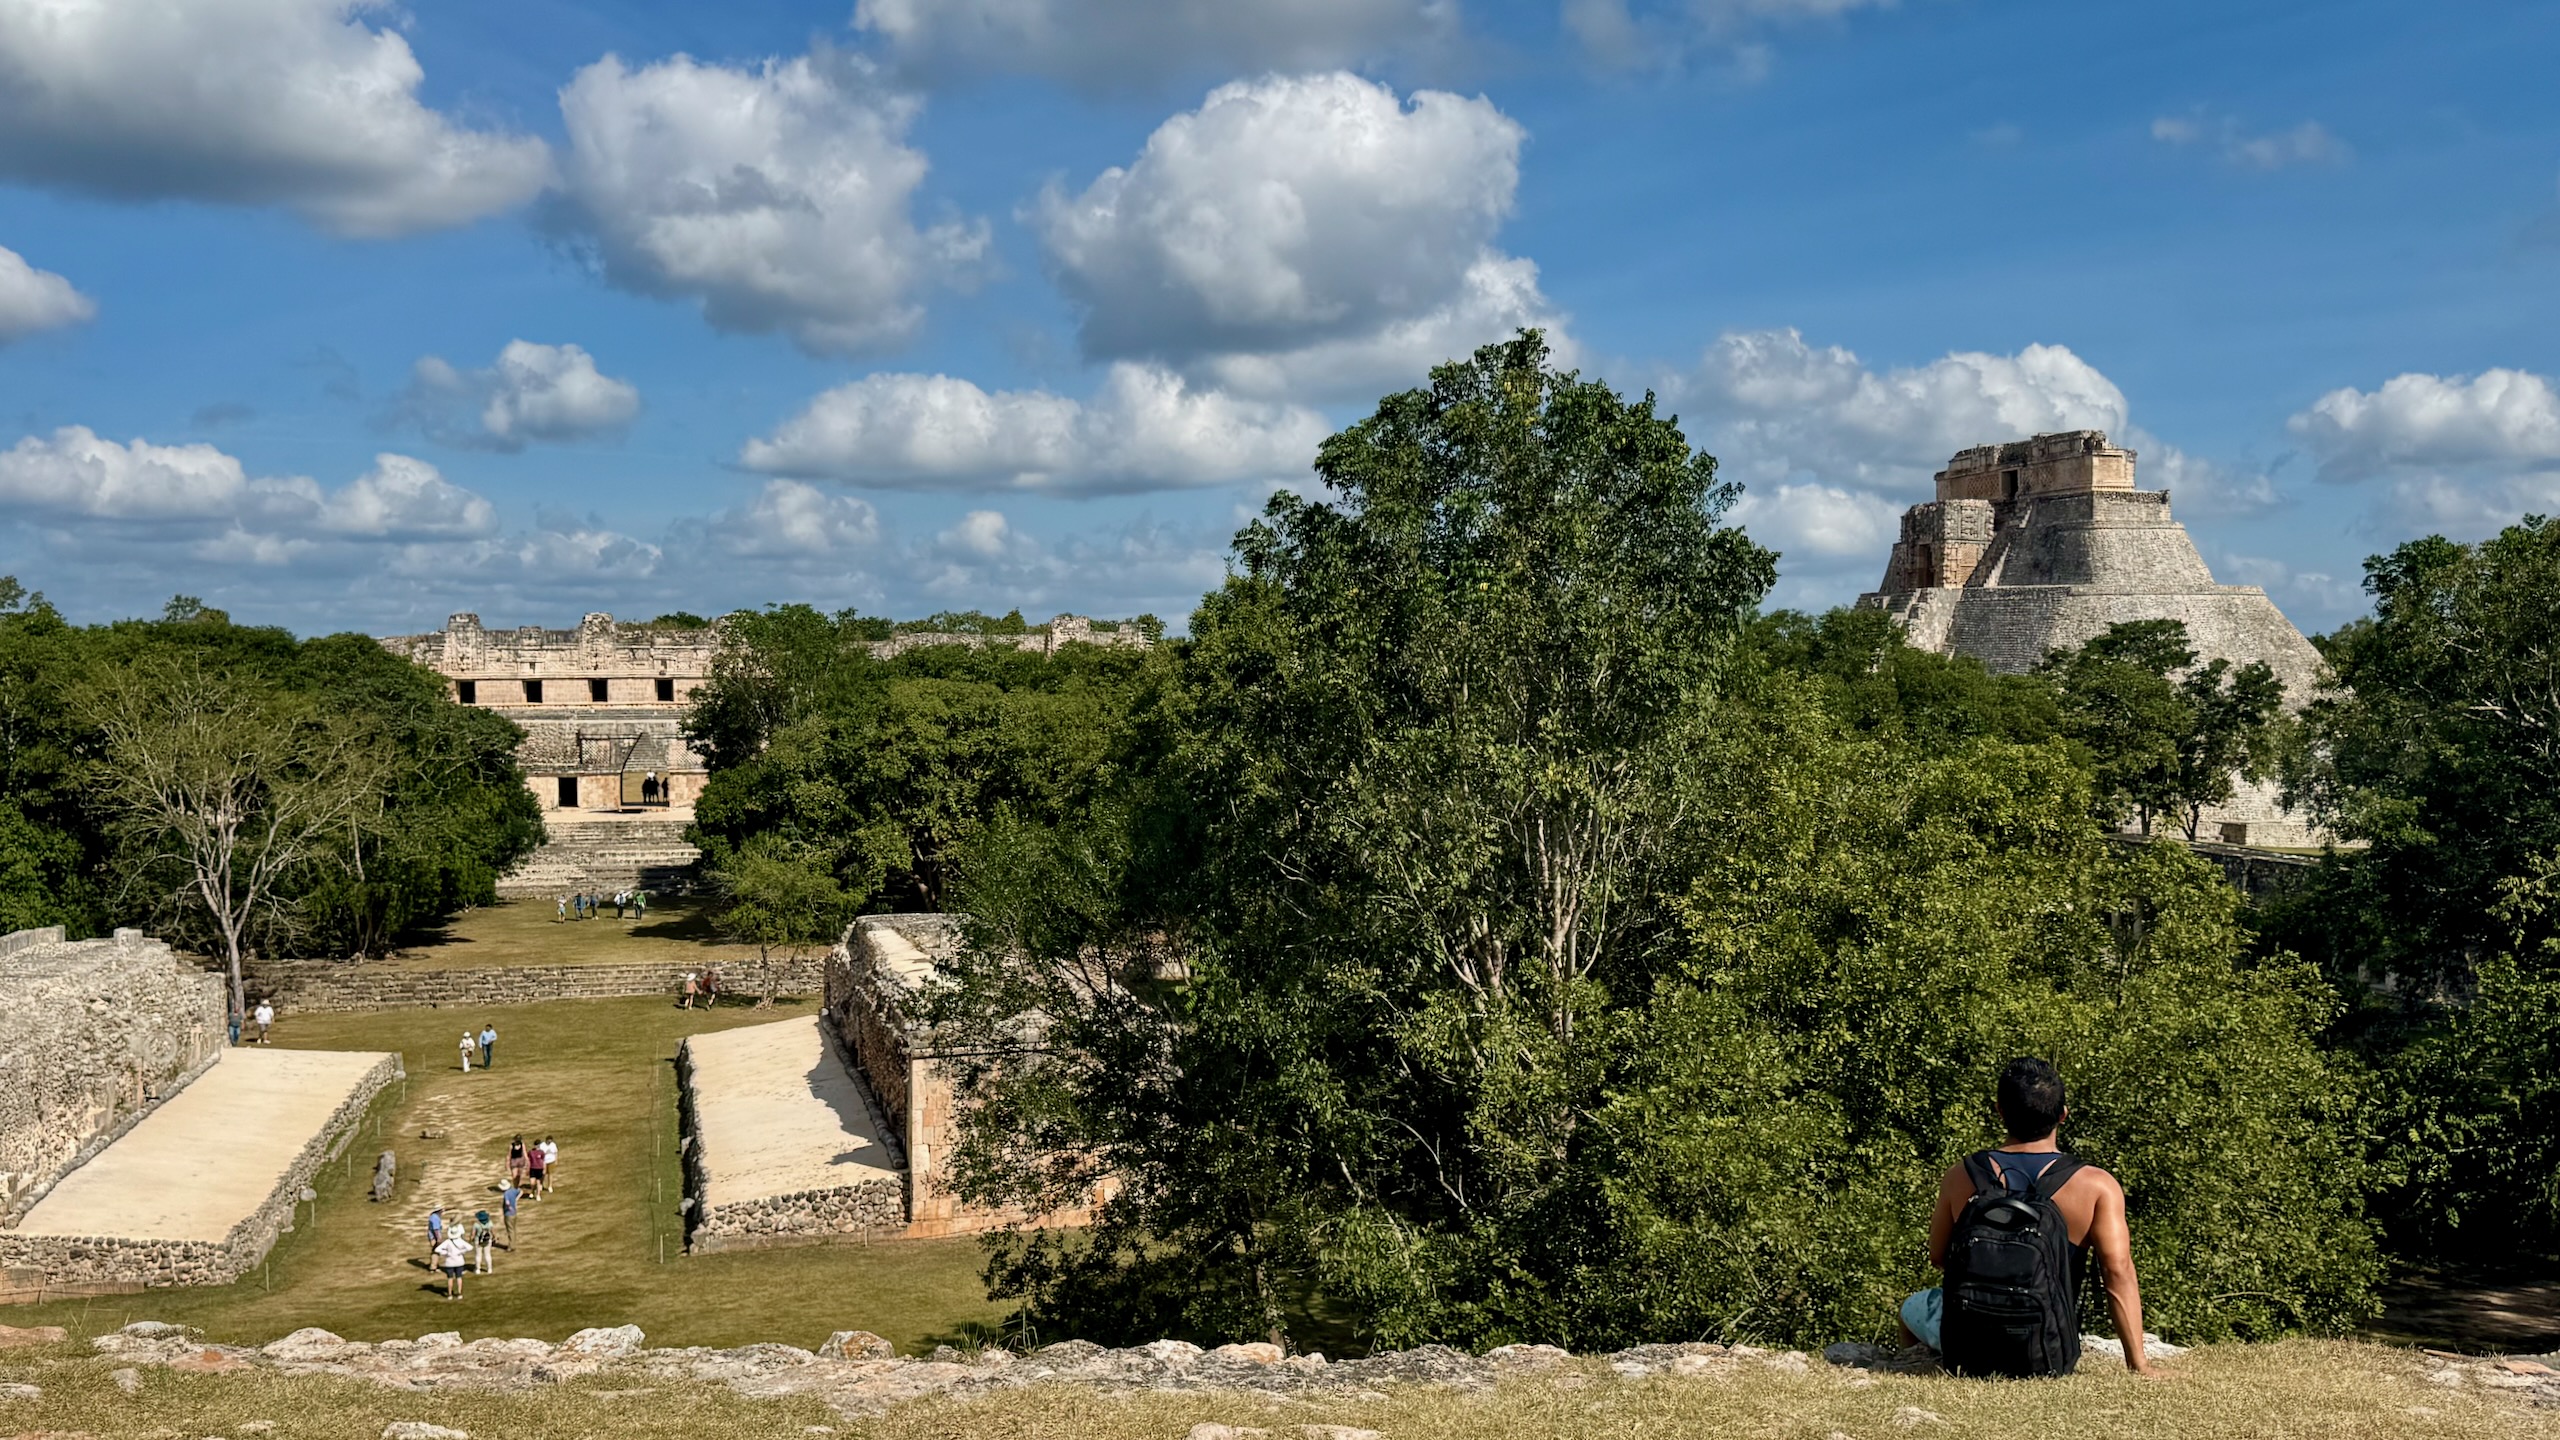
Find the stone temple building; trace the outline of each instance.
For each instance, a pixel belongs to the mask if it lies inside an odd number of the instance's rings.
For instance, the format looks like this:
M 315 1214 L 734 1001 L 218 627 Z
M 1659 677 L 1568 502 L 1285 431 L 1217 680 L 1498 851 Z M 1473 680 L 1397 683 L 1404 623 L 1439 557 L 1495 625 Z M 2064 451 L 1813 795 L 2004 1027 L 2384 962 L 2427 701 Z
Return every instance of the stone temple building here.
M 502 895 L 544 895 L 575 890 L 608 892 L 630 886 L 668 888 L 698 856 L 683 836 L 707 776 L 704 761 L 684 744 L 680 731 L 682 712 L 719 651 L 719 628 L 669 628 L 616 622 L 609 613 L 586 614 L 575 629 L 483 629 L 477 614 L 454 614 L 442 632 L 382 639 L 385 648 L 445 675 L 458 703 L 492 708 L 526 729 L 519 759 L 552 836 L 549 843 L 498 884 Z
M 2321 660 L 2311 645 L 2259 587 L 2217 584 L 2184 527 L 2171 517 L 2169 492 L 2136 489 L 2134 451 L 2112 445 L 2101 431 L 2077 431 L 1961 450 L 1935 478 L 1935 499 L 1906 511 L 1879 588 L 1856 603 L 1892 614 L 1917 648 L 1976 657 L 1995 671 L 2024 672 L 2052 650 L 2080 645 L 2116 622 L 2162 618 L 2184 621 L 2190 643 L 2204 660 L 2264 661 L 2285 687 L 2287 706 L 2303 705 L 2318 684 Z M 2278 806 L 2270 786 L 2245 786 L 2229 806 L 2206 811 L 2199 838 L 2249 844 L 2306 845 L 2318 840 L 2299 818 Z

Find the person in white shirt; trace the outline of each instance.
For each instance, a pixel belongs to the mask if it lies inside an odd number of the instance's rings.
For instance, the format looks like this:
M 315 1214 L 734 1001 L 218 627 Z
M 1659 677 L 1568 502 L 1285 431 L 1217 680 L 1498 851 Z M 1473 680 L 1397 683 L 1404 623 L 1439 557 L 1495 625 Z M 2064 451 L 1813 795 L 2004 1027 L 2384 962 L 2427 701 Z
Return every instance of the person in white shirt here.
M 471 1260 L 471 1247 L 455 1228 L 448 1228 L 444 1238 L 435 1247 L 437 1262 L 447 1280 L 448 1300 L 460 1298 L 464 1275 Z
M 553 1185 L 559 1153 L 559 1147 L 553 1138 L 546 1136 L 540 1144 L 545 1156 L 543 1188 L 546 1192 Z
M 262 1044 L 268 1043 L 268 1032 L 275 1018 L 275 1012 L 270 1002 L 263 1000 L 254 1008 L 253 1019 L 257 1029 L 257 1041 Z
M 477 1037 L 471 1032 L 466 1030 L 462 1035 L 459 1044 L 462 1071 L 467 1075 L 471 1070 L 474 1057 L 477 1052 Z

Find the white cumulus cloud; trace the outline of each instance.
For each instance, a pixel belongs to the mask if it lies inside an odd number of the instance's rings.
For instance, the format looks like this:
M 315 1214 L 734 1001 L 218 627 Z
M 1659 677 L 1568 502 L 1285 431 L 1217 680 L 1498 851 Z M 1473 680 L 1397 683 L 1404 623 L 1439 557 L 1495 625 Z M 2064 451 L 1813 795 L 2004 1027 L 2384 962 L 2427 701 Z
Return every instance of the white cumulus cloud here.
M 284 206 L 334 233 L 382 237 L 456 225 L 514 206 L 536 194 L 551 173 L 547 147 L 532 137 L 464 127 L 418 101 L 423 72 L 388 5 L 372 0 L 21 0 L 0 6 L 0 176 L 111 198 Z
M 374 469 L 323 500 L 317 520 L 319 528 L 336 534 L 374 538 L 470 537 L 488 534 L 497 527 L 493 507 L 484 497 L 446 481 L 436 467 L 424 461 L 392 453 L 378 454 Z
M 2129 406 L 2115 384 L 2064 346 L 2031 344 L 2012 355 L 1957 351 L 1920 366 L 1873 371 L 1843 346 L 1812 346 L 1790 329 L 1725 333 L 1709 346 L 1696 371 L 1679 386 L 1682 400 L 1697 406 L 1708 445 L 1732 477 L 1749 482 L 1805 481 L 1925 499 L 1926 481 L 1955 451 L 1969 446 L 2082 428 L 2123 431 Z
M 576 344 L 548 345 L 518 339 L 507 344 L 490 368 L 463 372 L 437 356 L 421 357 L 397 406 L 399 418 L 413 420 L 438 441 L 514 453 L 532 442 L 568 442 L 618 433 L 635 417 L 641 404 L 636 386 L 600 372 L 590 354 Z
M 1513 207 L 1523 129 L 1486 100 L 1424 89 L 1403 100 L 1388 86 L 1339 72 L 1233 82 L 1160 125 L 1131 164 L 1107 170 L 1076 194 L 1052 186 L 1032 212 L 1058 285 L 1082 309 L 1081 345 L 1093 357 L 1151 359 L 1268 394 L 1314 385 L 1350 390 L 1420 380 L 1422 369 L 1530 324 L 1561 324 L 1537 287 L 1535 265 L 1501 254 L 1491 243 Z
M 944 375 L 876 374 L 825 392 L 769 437 L 749 441 L 739 459 L 746 468 L 769 474 L 888 487 L 942 490 L 1019 490 L 1090 494 L 1204 486 L 1303 472 L 1329 428 L 1319 414 L 1303 407 L 1242 399 L 1196 386 L 1161 368 L 1124 362 L 1111 366 L 1097 395 L 1085 402 L 1041 390 L 989 392 L 964 379 Z
M 2395 376 L 2370 393 L 2346 386 L 2327 393 L 2288 422 L 2290 430 L 2320 461 L 2322 479 L 2350 481 L 2396 469 L 2492 464 L 2539 466 L 2560 463 L 2560 395 L 2548 378 L 2526 371 L 2496 367 L 2471 377 L 2410 373 Z
M 906 338 L 921 320 L 918 292 L 934 281 L 964 278 L 988 244 L 985 224 L 955 221 L 920 229 L 911 211 L 927 159 L 903 140 L 916 104 L 886 87 L 867 61 L 841 54 L 766 61 L 752 69 L 701 63 L 682 55 L 634 70 L 612 55 L 580 70 L 560 95 L 570 143 L 559 222 L 588 246 L 608 283 L 643 294 L 697 300 L 707 321 L 725 331 L 786 334 L 814 354 L 878 349 Z
M 921 68 L 1024 71 L 1103 88 L 1123 88 L 1202 70 L 1227 72 L 1301 71 L 1353 64 L 1386 53 L 1409 53 L 1442 45 L 1454 38 L 1459 12 L 1454 0 L 1091 0 L 858 0 L 855 27 L 878 36 L 901 60 Z
M 879 543 L 883 528 L 876 508 L 858 497 L 831 493 L 799 480 L 769 480 L 748 504 L 716 515 L 707 527 L 718 550 L 741 558 L 840 558 L 872 548 Z
M 95 317 L 95 303 L 61 275 L 32 266 L 16 252 L 0 246 L 0 345 L 36 332 L 81 323 Z
M 2316 460 L 2321 480 L 2349 484 L 2379 479 L 2385 483 L 2385 519 L 2394 526 L 2434 528 L 2464 539 L 2486 533 L 2528 514 L 2560 508 L 2560 393 L 2548 377 L 2521 370 L 2494 367 L 2472 376 L 2403 373 L 2369 392 L 2350 387 L 2332 390 L 2288 421 L 2289 430 Z
M 483 497 L 445 481 L 435 467 L 410 457 L 382 453 L 370 472 L 332 492 L 305 476 L 252 477 L 240 460 L 208 444 L 160 445 L 141 439 L 119 443 L 74 424 L 42 437 L 28 436 L 0 456 L 0 516 L 15 519 L 116 522 L 161 540 L 193 540 L 207 557 L 275 563 L 324 540 L 393 541 L 481 536 L 495 529 L 494 511 Z

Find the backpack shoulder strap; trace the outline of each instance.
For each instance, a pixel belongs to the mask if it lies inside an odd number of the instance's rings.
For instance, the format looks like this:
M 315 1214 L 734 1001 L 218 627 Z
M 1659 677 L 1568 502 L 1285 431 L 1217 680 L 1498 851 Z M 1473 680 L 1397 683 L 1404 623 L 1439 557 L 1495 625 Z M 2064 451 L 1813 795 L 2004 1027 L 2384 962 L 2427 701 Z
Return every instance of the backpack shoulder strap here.
M 1966 1157 L 1963 1167 L 1976 1196 L 2004 1191 L 2005 1187 L 1987 1151 L 1974 1153 Z
M 2058 1159 L 2048 1165 L 2036 1182 L 2034 1192 L 2040 1198 L 2050 1202 L 2071 1177 L 2087 1166 L 2079 1158 L 2066 1152 Z

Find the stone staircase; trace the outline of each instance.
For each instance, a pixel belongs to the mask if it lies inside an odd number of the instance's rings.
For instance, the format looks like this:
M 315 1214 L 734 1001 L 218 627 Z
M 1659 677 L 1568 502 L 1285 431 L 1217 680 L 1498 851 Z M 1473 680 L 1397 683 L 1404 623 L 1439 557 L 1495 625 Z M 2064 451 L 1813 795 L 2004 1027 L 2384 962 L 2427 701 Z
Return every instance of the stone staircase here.
M 699 851 L 683 838 L 691 815 L 620 816 L 566 819 L 556 814 L 546 817 L 550 840 L 496 883 L 500 897 L 546 897 L 577 891 L 605 894 L 634 887 L 664 893 L 686 889 Z

